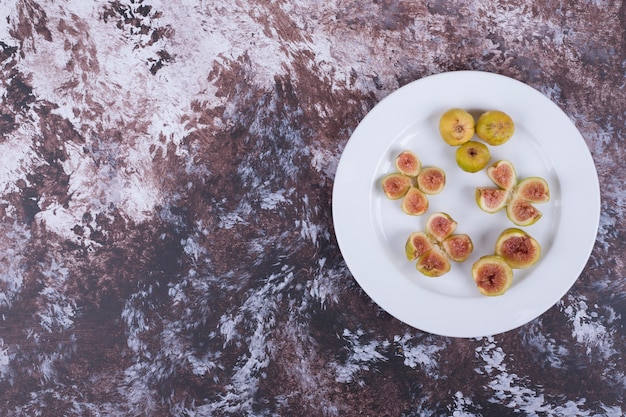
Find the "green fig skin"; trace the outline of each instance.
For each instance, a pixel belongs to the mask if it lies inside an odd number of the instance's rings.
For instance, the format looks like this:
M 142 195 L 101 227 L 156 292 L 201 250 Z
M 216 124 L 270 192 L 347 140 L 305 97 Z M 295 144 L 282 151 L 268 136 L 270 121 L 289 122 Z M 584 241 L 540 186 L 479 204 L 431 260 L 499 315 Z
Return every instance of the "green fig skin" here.
M 522 269 L 531 267 L 537 263 L 541 255 L 541 247 L 537 240 L 533 238 L 530 234 L 518 228 L 508 228 L 502 232 L 496 242 L 495 250 L 495 254 L 499 256 L 513 269 Z
M 455 155 L 457 164 L 464 172 L 475 173 L 481 171 L 489 162 L 491 158 L 491 154 L 488 147 L 484 144 L 476 141 L 468 141 L 457 148 Z

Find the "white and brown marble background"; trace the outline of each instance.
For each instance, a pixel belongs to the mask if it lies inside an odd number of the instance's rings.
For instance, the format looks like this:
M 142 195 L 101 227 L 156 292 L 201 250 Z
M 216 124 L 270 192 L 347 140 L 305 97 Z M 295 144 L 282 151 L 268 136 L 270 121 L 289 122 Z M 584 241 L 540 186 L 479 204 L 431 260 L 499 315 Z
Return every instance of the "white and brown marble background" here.
M 5 416 L 507 416 L 624 416 L 626 325 L 626 169 L 624 164 L 626 115 L 626 2 L 605 0 L 487 1 L 318 0 L 144 1 L 0 0 L 0 415 Z M 598 169 L 603 201 L 599 235 L 588 266 L 570 292 L 543 316 L 518 329 L 494 337 L 458 339 L 435 336 L 407 327 L 380 310 L 359 288 L 343 262 L 333 234 L 330 200 L 335 169 L 343 148 L 358 122 L 377 102 L 402 85 L 433 73 L 469 68 L 500 73 L 530 84 L 558 104 L 576 123 L 591 150 Z

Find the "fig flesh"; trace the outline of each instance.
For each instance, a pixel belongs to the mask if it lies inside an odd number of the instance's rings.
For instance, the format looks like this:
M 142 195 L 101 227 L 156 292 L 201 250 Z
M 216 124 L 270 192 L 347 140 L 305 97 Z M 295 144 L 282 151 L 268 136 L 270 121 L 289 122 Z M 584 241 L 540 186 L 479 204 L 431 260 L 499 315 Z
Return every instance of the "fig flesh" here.
M 486 169 L 488 177 L 501 189 L 482 187 L 476 188 L 475 198 L 478 206 L 483 210 L 489 213 L 494 213 L 505 207 L 507 216 L 515 225 L 522 226 L 532 225 L 542 217 L 541 211 L 536 208 L 533 204 L 547 202 L 550 198 L 550 191 L 547 183 L 542 177 L 529 177 L 517 182 L 517 176 L 513 164 L 507 160 L 500 160 Z
M 439 122 L 439 131 L 442 138 L 449 146 L 458 146 L 470 140 L 475 135 L 475 122 L 473 116 L 463 109 L 454 108 L 448 110 L 441 115 Z
M 480 258 L 472 265 L 471 271 L 473 279 L 476 284 L 479 291 L 483 294 L 489 296 L 495 296 L 503 294 L 510 288 L 513 280 L 513 271 L 503 258 L 497 255 L 488 255 Z
M 499 160 L 487 168 L 486 172 L 488 177 L 499 187 L 507 190 L 511 189 L 516 185 L 517 181 L 517 177 L 515 169 L 513 165 L 510 161 L 506 160 Z
M 421 162 L 417 156 L 411 151 L 405 150 L 400 153 L 396 158 L 395 162 L 395 166 L 398 172 L 407 176 L 414 177 L 418 175 L 421 169 Z
M 482 143 L 470 140 L 457 148 L 455 156 L 457 164 L 462 170 L 470 173 L 474 173 L 480 171 L 487 165 L 491 158 L 491 155 L 488 147 Z
M 527 268 L 533 265 L 539 260 L 541 253 L 541 248 L 539 243 L 531 236 L 526 232 L 518 228 L 508 228 L 502 232 L 497 240 L 495 250 L 495 254 L 501 257 L 512 269 L 520 269 Z
M 475 129 L 478 137 L 490 145 L 495 146 L 501 145 L 508 141 L 513 136 L 515 128 L 514 123 L 510 116 L 504 112 L 496 110 L 491 110 L 481 114 L 476 123 Z
M 431 240 L 427 234 L 423 232 L 414 232 L 409 236 L 405 245 L 405 253 L 408 260 L 412 261 L 417 259 L 433 248 L 433 244 Z
M 416 269 L 429 277 L 441 276 L 451 269 L 450 261 L 463 262 L 470 256 L 473 250 L 473 243 L 470 237 L 465 234 L 452 235 L 458 224 L 446 213 L 439 212 L 431 215 L 426 222 L 426 232 L 413 232 L 408 238 L 405 244 L 405 256 L 410 261 L 417 260 Z
M 434 246 L 431 250 L 427 252 L 419 258 L 416 264 L 416 269 L 423 274 L 429 277 L 438 277 L 443 275 L 450 271 L 451 267 L 448 257 L 438 246 Z
M 501 210 L 506 206 L 510 191 L 502 189 L 489 187 L 477 187 L 475 196 L 478 207 L 488 213 L 494 213 Z
M 437 167 L 425 167 L 419 173 L 417 177 L 417 185 L 420 190 L 426 194 L 434 195 L 440 193 L 443 189 L 446 183 L 446 179 L 445 172 L 441 169 Z
M 442 246 L 451 259 L 456 262 L 464 262 L 471 254 L 473 250 L 473 243 L 470 237 L 466 234 L 458 234 L 456 235 L 452 235 L 448 237 L 442 242 Z
M 434 237 L 437 241 L 441 242 L 444 240 L 454 232 L 457 226 L 457 222 L 450 216 L 447 213 L 437 212 L 430 215 L 426 221 L 425 227 L 427 233 Z
M 506 206 L 506 213 L 508 218 L 515 224 L 519 226 L 529 226 L 537 222 L 542 217 L 542 213 L 528 201 L 520 196 L 513 195 Z
M 384 177 L 382 181 L 382 187 L 383 191 L 387 198 L 393 200 L 397 200 L 405 196 L 411 187 L 412 183 L 411 178 L 405 175 L 398 173 L 392 173 Z
M 517 184 L 515 194 L 520 197 L 532 203 L 544 203 L 550 200 L 550 194 L 548 184 L 543 178 L 537 177 L 530 177 L 522 180 Z
M 424 214 L 428 210 L 429 204 L 428 199 L 425 194 L 416 187 L 411 186 L 406 193 L 403 198 L 401 203 L 401 207 L 403 211 L 407 214 L 417 216 Z

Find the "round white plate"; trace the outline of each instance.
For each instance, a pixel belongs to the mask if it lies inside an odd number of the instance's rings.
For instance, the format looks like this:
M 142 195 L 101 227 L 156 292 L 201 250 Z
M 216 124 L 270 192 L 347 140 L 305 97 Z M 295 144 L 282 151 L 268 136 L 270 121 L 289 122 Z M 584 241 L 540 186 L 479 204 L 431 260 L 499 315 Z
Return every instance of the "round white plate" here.
M 413 82 L 392 93 L 372 109 L 354 131 L 343 152 L 337 169 L 333 192 L 333 221 L 340 249 L 350 271 L 363 289 L 379 306 L 398 319 L 418 329 L 439 335 L 457 337 L 481 337 L 511 330 L 536 318 L 556 303 L 574 283 L 586 264 L 596 239 L 600 212 L 600 195 L 597 175 L 591 155 L 582 137 L 570 119 L 551 101 L 530 86 L 504 76 L 476 71 L 459 71 L 430 76 Z M 535 205 L 544 215 L 535 225 L 523 228 L 542 245 L 542 255 L 538 263 L 528 269 L 514 271 L 514 283 L 502 296 L 490 297 L 480 295 L 471 277 L 470 267 L 480 256 L 493 254 L 496 240 L 502 230 L 514 226 L 503 211 L 493 214 L 484 213 L 476 206 L 474 195 L 476 186 L 494 186 L 483 170 L 473 174 L 462 171 L 455 162 L 455 148 L 444 143 L 437 130 L 440 114 L 452 107 L 462 108 L 477 116 L 483 111 L 497 109 L 509 113 L 516 125 L 516 133 L 502 146 L 490 146 L 493 161 L 506 158 L 514 164 L 519 179 L 539 175 L 548 181 L 551 191 L 551 201 Z M 458 223 L 456 233 L 468 233 L 474 242 L 474 252 L 464 263 L 453 263 L 451 271 L 439 278 L 428 278 L 415 270 L 415 262 L 409 262 L 404 256 L 404 245 L 410 232 L 424 230 L 425 220 L 432 212 L 448 212 Z M 433 165 L 446 170 L 447 184 L 441 194 L 429 196 L 430 208 L 424 216 L 410 216 L 402 212 L 399 200 L 388 200 L 381 190 L 381 178 L 395 170 L 394 159 L 405 148 L 414 151 L 425 166 Z

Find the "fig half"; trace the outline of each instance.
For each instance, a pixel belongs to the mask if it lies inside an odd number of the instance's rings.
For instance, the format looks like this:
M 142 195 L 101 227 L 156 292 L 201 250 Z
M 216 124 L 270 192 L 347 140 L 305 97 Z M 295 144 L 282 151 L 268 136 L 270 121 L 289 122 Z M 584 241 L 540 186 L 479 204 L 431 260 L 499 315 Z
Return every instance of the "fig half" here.
M 508 218 L 515 224 L 519 226 L 529 226 L 537 222 L 542 217 L 542 213 L 527 200 L 522 197 L 514 194 L 506 205 L 506 213 Z
M 448 257 L 443 251 L 442 249 L 437 246 L 433 246 L 431 250 L 422 255 L 418 260 L 416 264 L 416 269 L 423 274 L 429 277 L 439 277 L 450 271 L 451 267 Z
M 541 248 L 539 243 L 531 236 L 526 232 L 518 228 L 508 228 L 502 232 L 497 240 L 495 250 L 495 254 L 503 258 L 506 263 L 513 269 L 520 269 L 527 268 L 535 264 L 541 256 Z
M 430 194 L 431 195 L 440 193 L 443 189 L 446 182 L 446 178 L 445 173 L 441 168 L 431 166 L 423 168 L 419 173 L 417 177 L 417 185 L 420 190 L 426 194 Z
M 410 177 L 399 173 L 392 173 L 384 177 L 382 181 L 382 189 L 385 194 L 389 199 L 396 200 L 401 198 L 407 194 L 412 185 L 412 181 Z
M 475 135 L 475 122 L 473 116 L 465 110 L 457 108 L 453 108 L 448 110 L 441 115 L 439 122 L 439 131 L 441 136 L 446 143 L 451 146 L 458 146 L 470 140 Z
M 409 150 L 405 150 L 400 153 L 396 158 L 395 162 L 395 166 L 399 173 L 412 177 L 414 177 L 418 175 L 421 169 L 421 163 L 419 159 L 416 154 Z
M 506 160 L 497 161 L 487 168 L 486 172 L 488 177 L 499 187 L 503 189 L 510 190 L 516 185 L 517 181 L 517 177 L 515 169 L 513 165 L 510 161 Z
M 464 262 L 471 254 L 473 250 L 473 243 L 470 237 L 466 234 L 459 234 L 450 236 L 443 240 L 442 245 L 445 251 L 453 261 L 458 262 Z
M 453 233 L 457 227 L 457 223 L 451 216 L 446 213 L 437 212 L 430 215 L 426 221 L 425 227 L 427 233 L 434 237 L 437 241 L 441 242 Z
M 475 198 L 478 206 L 484 211 L 488 213 L 494 213 L 501 210 L 506 206 L 510 191 L 502 189 L 489 187 L 478 187 L 476 189 Z
M 511 268 L 503 258 L 497 255 L 489 255 L 479 258 L 472 266 L 471 271 L 473 279 L 481 293 L 488 296 L 496 296 L 505 293 L 511 286 L 513 279 L 513 272 Z
M 422 232 L 414 232 L 409 236 L 405 245 L 405 253 L 408 260 L 412 261 L 417 259 L 433 248 L 433 244 L 430 237 L 426 233 Z
M 490 145 L 495 146 L 501 145 L 508 141 L 513 136 L 515 128 L 512 118 L 504 112 L 497 110 L 491 110 L 481 114 L 476 123 L 475 129 L 478 137 Z
M 418 216 L 424 214 L 428 210 L 429 204 L 428 199 L 425 194 L 416 187 L 411 186 L 406 193 L 403 198 L 401 204 L 401 208 L 406 214 Z
M 540 177 L 530 177 L 522 180 L 517 184 L 515 194 L 520 197 L 532 203 L 544 203 L 549 201 L 550 197 L 549 187 L 546 181 Z

